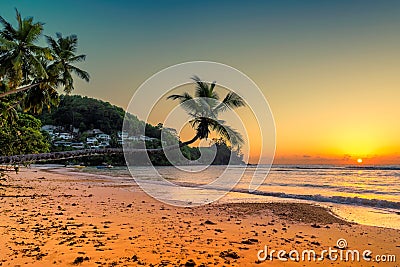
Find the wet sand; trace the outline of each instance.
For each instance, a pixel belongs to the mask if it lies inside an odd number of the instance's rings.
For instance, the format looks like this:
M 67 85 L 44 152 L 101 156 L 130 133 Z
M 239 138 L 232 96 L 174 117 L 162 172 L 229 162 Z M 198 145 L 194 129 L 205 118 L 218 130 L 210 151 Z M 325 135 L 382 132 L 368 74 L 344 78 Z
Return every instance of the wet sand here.
M 400 230 L 351 224 L 333 215 L 325 208 L 303 203 L 278 203 L 214 204 L 193 208 L 182 208 L 166 205 L 151 198 L 134 185 L 120 185 L 104 177 L 98 177 L 91 175 L 78 175 L 71 172 L 62 173 L 34 168 L 29 169 L 23 168 L 18 174 L 12 173 L 6 182 L 0 181 L 0 266 L 400 266 L 393 262 L 374 262 L 376 255 L 395 255 L 400 263 Z M 325 257 L 321 260 L 309 261 L 281 261 L 275 252 L 272 258 L 267 257 L 266 261 L 259 261 L 257 255 L 258 251 L 265 248 L 286 251 L 312 249 L 317 253 L 330 248 L 335 249 L 339 238 L 344 238 L 348 245 L 343 251 L 357 249 L 361 253 L 367 249 L 373 252 L 370 263 L 364 260 L 347 262 L 338 260 L 333 261 Z M 288 254 L 282 254 L 284 259 L 288 259 Z

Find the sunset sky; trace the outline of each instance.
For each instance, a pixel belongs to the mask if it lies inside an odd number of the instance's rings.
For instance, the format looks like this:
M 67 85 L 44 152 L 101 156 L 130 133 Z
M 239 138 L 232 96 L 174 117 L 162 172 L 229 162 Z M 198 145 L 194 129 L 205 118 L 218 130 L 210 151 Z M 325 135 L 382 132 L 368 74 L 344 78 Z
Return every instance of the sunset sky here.
M 87 61 L 80 66 L 90 72 L 92 78 L 89 84 L 78 82 L 74 93 L 102 99 L 125 108 L 135 90 L 150 76 L 166 67 L 179 63 L 196 60 L 206 60 L 220 62 L 234 67 L 248 75 L 261 89 L 269 103 L 276 122 L 276 163 L 357 164 L 357 159 L 362 158 L 364 164 L 400 164 L 400 1 L 255 1 L 250 5 L 245 1 L 169 1 L 150 1 L 60 0 L 56 1 L 0 0 L 0 15 L 15 23 L 15 7 L 25 16 L 32 16 L 37 20 L 45 23 L 45 34 L 52 35 L 56 32 L 78 35 L 80 52 L 87 54 Z

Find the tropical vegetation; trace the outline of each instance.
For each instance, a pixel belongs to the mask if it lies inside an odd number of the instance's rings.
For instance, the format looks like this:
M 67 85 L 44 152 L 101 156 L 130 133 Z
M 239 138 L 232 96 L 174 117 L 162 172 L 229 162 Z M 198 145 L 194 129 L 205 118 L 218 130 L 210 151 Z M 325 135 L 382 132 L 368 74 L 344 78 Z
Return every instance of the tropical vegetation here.
M 225 121 L 218 118 L 220 114 L 228 109 L 232 109 L 245 106 L 245 101 L 240 96 L 233 92 L 229 92 L 221 102 L 218 94 L 215 90 L 216 82 L 209 84 L 201 80 L 197 75 L 192 78 L 196 84 L 196 89 L 194 97 L 186 92 L 180 95 L 176 94 L 168 96 L 168 99 L 179 100 L 182 106 L 192 118 L 190 121 L 191 126 L 195 129 L 196 133 L 192 139 L 181 144 L 182 146 L 191 144 L 200 139 L 207 139 L 212 131 L 214 131 L 224 140 L 228 142 L 233 146 L 239 147 L 244 142 L 241 134 L 234 129 L 227 125 Z
M 58 32 L 56 38 L 45 36 L 48 46 L 44 47 L 39 45 L 44 29 L 44 24 L 40 22 L 35 22 L 32 17 L 22 18 L 21 14 L 16 10 L 17 25 L 15 27 L 0 15 L 0 23 L 3 27 L 0 32 L 0 126 L 4 129 L 10 129 L 18 126 L 22 112 L 41 113 L 44 107 L 48 109 L 52 106 L 56 106 L 59 102 L 59 94 L 57 89 L 61 87 L 66 93 L 70 93 L 74 88 L 74 75 L 88 82 L 90 77 L 87 72 L 73 65 L 85 60 L 86 55 L 77 55 L 77 46 L 78 40 L 75 34 L 64 37 Z M 26 144 L 26 148 L 32 148 L 28 150 L 20 150 L 20 146 L 11 146 L 7 152 L 0 150 L 0 154 L 7 154 L 34 153 L 42 150 Z M 7 140 L 13 137 L 7 135 L 11 131 L 1 131 L 0 139 Z M 21 120 L 26 122 L 26 117 Z
M 0 155 L 14 155 L 17 150 L 19 154 L 39 153 L 50 152 L 50 146 L 48 141 L 47 136 L 43 135 L 40 128 L 41 127 L 41 123 L 39 119 L 37 119 L 30 115 L 21 113 L 22 114 L 18 114 L 18 119 L 11 125 L 7 124 L 0 128 Z
M 162 124 L 154 126 L 139 120 L 133 114 L 125 114 L 124 110 L 109 103 L 86 97 L 67 95 L 74 90 L 74 76 L 88 82 L 90 78 L 88 73 L 75 65 L 85 60 L 87 55 L 78 54 L 78 40 L 76 35 L 64 36 L 60 33 L 56 33 L 55 38 L 44 34 L 44 24 L 36 21 L 31 17 L 23 18 L 16 9 L 16 18 L 17 24 L 15 26 L 0 16 L 0 23 L 2 27 L 0 33 L 0 156 L 10 155 L 36 153 L 60 150 L 50 145 L 50 136 L 42 131 L 41 126 L 45 124 L 57 125 L 71 132 L 78 128 L 79 135 L 73 137 L 82 139 L 87 136 L 81 135 L 86 131 L 98 128 L 114 137 L 122 128 L 122 124 L 127 122 L 130 136 L 134 136 L 141 133 L 141 129 L 145 128 L 146 142 L 146 148 L 155 148 L 157 152 L 161 145 L 161 133 L 163 129 L 168 131 L 167 145 L 177 143 L 179 139 L 175 132 L 168 129 L 164 129 Z M 226 110 L 244 106 L 244 102 L 239 96 L 232 92 L 228 93 L 221 102 L 215 89 L 216 83 L 208 84 L 196 76 L 192 79 L 197 83 L 195 98 L 187 93 L 180 95 L 170 95 L 169 99 L 179 100 L 192 117 L 191 124 L 196 132 L 195 136 L 189 141 L 179 143 L 179 147 L 186 158 L 193 160 L 199 158 L 201 150 L 187 146 L 199 139 L 207 139 L 213 130 L 222 138 L 214 140 L 212 145 L 217 147 L 217 156 L 213 164 L 225 164 L 231 154 L 242 163 L 239 148 L 243 141 L 242 136 L 217 116 Z M 160 149 L 161 153 L 150 154 L 152 162 L 159 165 L 166 165 L 170 164 Z M 43 36 L 48 46 L 42 46 Z M 62 89 L 66 95 L 60 95 L 58 89 Z M 121 146 L 119 142 L 114 142 L 113 146 Z M 118 155 L 118 161 L 123 161 L 122 157 Z M 208 153 L 206 148 L 201 152 Z M 104 156 L 108 161 L 110 156 Z

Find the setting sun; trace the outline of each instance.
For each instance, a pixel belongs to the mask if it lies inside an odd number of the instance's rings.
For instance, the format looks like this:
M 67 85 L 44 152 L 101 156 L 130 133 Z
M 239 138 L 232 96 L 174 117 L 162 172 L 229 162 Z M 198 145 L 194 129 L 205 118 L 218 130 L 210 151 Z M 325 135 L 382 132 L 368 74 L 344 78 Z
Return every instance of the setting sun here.
M 358 159 L 357 160 L 358 163 L 362 163 L 364 161 L 360 158 Z

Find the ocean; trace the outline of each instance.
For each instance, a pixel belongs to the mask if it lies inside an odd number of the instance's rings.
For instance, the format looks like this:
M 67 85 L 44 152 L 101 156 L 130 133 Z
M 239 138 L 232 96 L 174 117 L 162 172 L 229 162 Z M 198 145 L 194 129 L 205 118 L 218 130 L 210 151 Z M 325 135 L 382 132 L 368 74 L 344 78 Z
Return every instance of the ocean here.
M 270 170 L 267 166 L 229 166 L 229 173 L 234 176 L 240 175 L 241 179 L 232 191 L 219 200 L 220 203 L 253 202 L 301 202 L 312 203 L 328 207 L 337 215 L 350 221 L 368 225 L 400 229 L 400 166 L 338 166 L 316 165 L 273 165 Z M 203 170 L 204 166 L 185 166 L 186 172 L 175 167 L 155 167 L 156 171 L 172 183 L 195 188 L 200 187 L 215 180 L 226 170 L 227 166 L 210 166 Z M 108 176 L 125 185 L 134 182 L 132 177 L 127 168 L 117 167 L 107 170 L 98 170 L 94 168 L 88 167 L 80 171 Z M 152 167 L 134 167 L 136 176 L 147 183 L 156 185 L 159 180 L 154 174 Z M 253 192 L 249 192 L 249 182 L 253 175 L 257 167 L 256 178 L 264 178 L 269 170 L 269 174 L 259 188 Z M 225 190 L 221 185 L 211 190 Z

